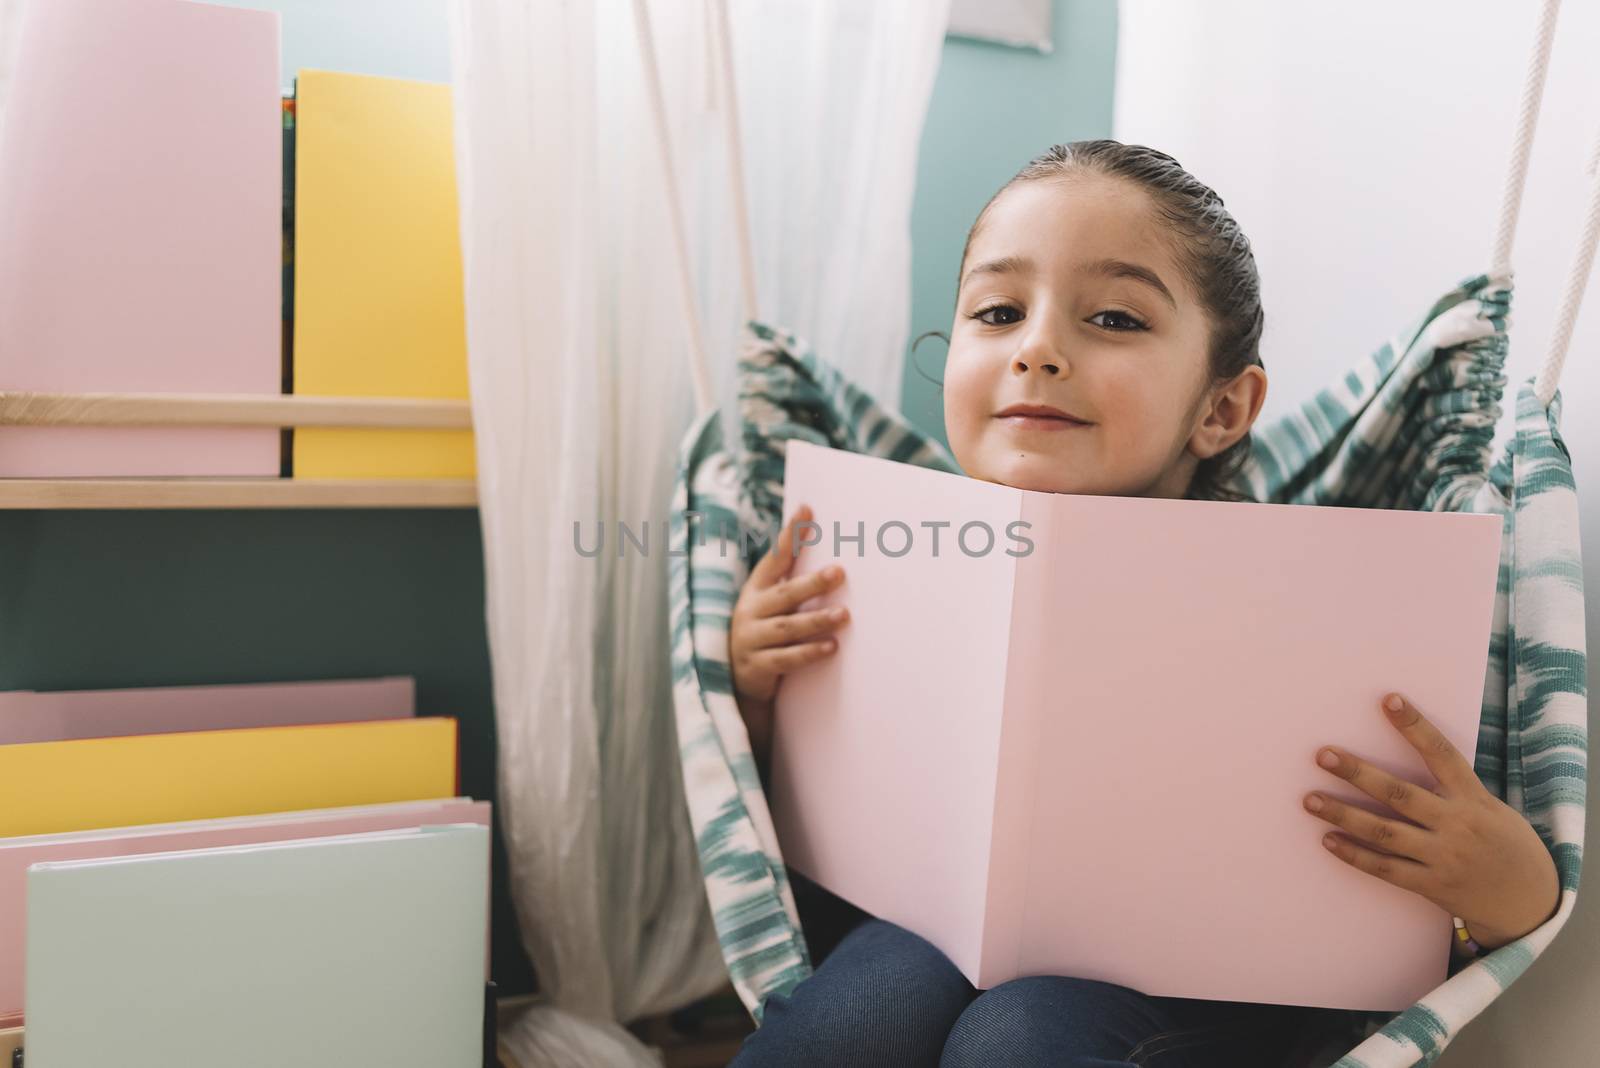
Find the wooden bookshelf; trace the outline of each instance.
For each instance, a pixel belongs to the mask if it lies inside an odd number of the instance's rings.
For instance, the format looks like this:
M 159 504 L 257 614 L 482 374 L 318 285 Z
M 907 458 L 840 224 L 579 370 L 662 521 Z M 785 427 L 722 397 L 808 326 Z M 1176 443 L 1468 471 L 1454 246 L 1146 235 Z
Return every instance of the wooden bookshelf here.
M 379 429 L 472 430 L 471 413 L 468 401 L 407 398 L 325 397 L 292 395 L 53 393 L 0 392 L 0 426 L 334 427 Z M 0 478 L 0 509 L 411 508 L 468 508 L 477 506 L 476 481 L 469 479 L 322 479 L 173 477 L 169 478 Z
M 160 509 L 317 508 L 442 508 L 477 507 L 476 482 L 463 479 L 419 480 L 389 479 L 355 480 L 262 478 L 256 479 L 0 479 L 0 509 Z

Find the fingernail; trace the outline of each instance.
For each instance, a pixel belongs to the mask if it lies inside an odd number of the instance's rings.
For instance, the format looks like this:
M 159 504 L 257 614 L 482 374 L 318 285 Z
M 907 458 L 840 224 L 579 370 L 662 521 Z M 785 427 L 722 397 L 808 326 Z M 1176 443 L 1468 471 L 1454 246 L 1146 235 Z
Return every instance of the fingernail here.
M 1324 808 L 1324 804 L 1320 796 L 1312 795 L 1306 798 L 1305 803 L 1306 808 L 1313 812 L 1319 812 Z
M 1392 714 L 1397 714 L 1404 708 L 1404 701 L 1397 695 L 1390 694 L 1385 701 L 1385 707 L 1388 712 Z
M 830 614 L 830 618 L 835 621 L 841 621 L 845 619 L 848 613 L 846 608 L 834 608 Z
M 1337 841 L 1335 837 L 1331 834 L 1323 836 L 1322 844 L 1329 849 L 1332 850 L 1336 847 Z
M 842 568 L 836 565 L 832 565 L 824 570 L 824 575 L 826 579 L 833 580 L 842 576 Z
M 1338 756 L 1330 750 L 1322 750 L 1319 754 L 1317 759 L 1319 764 L 1324 767 L 1332 769 L 1338 766 L 1339 760 Z

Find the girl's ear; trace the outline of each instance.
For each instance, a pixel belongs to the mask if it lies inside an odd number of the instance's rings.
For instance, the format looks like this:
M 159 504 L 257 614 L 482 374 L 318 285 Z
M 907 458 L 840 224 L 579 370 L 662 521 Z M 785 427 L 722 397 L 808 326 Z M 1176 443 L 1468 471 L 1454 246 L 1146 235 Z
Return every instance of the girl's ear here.
M 1203 461 L 1224 451 L 1246 435 L 1258 416 L 1265 399 L 1268 381 L 1263 367 L 1251 365 L 1229 382 L 1211 393 L 1202 418 L 1190 438 L 1189 449 Z

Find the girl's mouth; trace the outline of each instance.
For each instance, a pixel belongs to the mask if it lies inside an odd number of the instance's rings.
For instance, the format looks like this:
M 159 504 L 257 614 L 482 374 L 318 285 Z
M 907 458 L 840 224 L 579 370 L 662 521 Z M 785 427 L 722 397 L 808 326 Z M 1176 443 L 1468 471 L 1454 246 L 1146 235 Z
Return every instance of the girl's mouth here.
M 1087 428 L 1094 425 L 1061 417 L 1034 415 L 1004 415 L 996 417 L 1007 426 L 1018 430 L 1041 431 L 1063 431 L 1078 428 Z

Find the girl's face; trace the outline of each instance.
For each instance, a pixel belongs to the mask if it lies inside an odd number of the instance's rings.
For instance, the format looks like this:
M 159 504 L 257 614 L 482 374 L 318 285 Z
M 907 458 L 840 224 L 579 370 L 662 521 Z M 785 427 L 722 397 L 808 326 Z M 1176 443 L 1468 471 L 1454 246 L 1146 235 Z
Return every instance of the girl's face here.
M 1259 392 L 1239 432 L 1240 412 L 1219 412 L 1210 388 L 1208 359 L 1209 321 L 1179 270 L 1147 195 L 1127 181 L 1082 172 L 1064 180 L 1030 180 L 1011 187 L 992 204 L 963 264 L 944 382 L 946 431 L 955 457 L 967 475 L 1009 486 L 1046 492 L 1182 498 L 1186 495 L 1197 464 L 1243 436 L 1260 405 Z M 1064 412 L 1075 421 L 1005 415 L 1012 406 L 1044 406 Z

